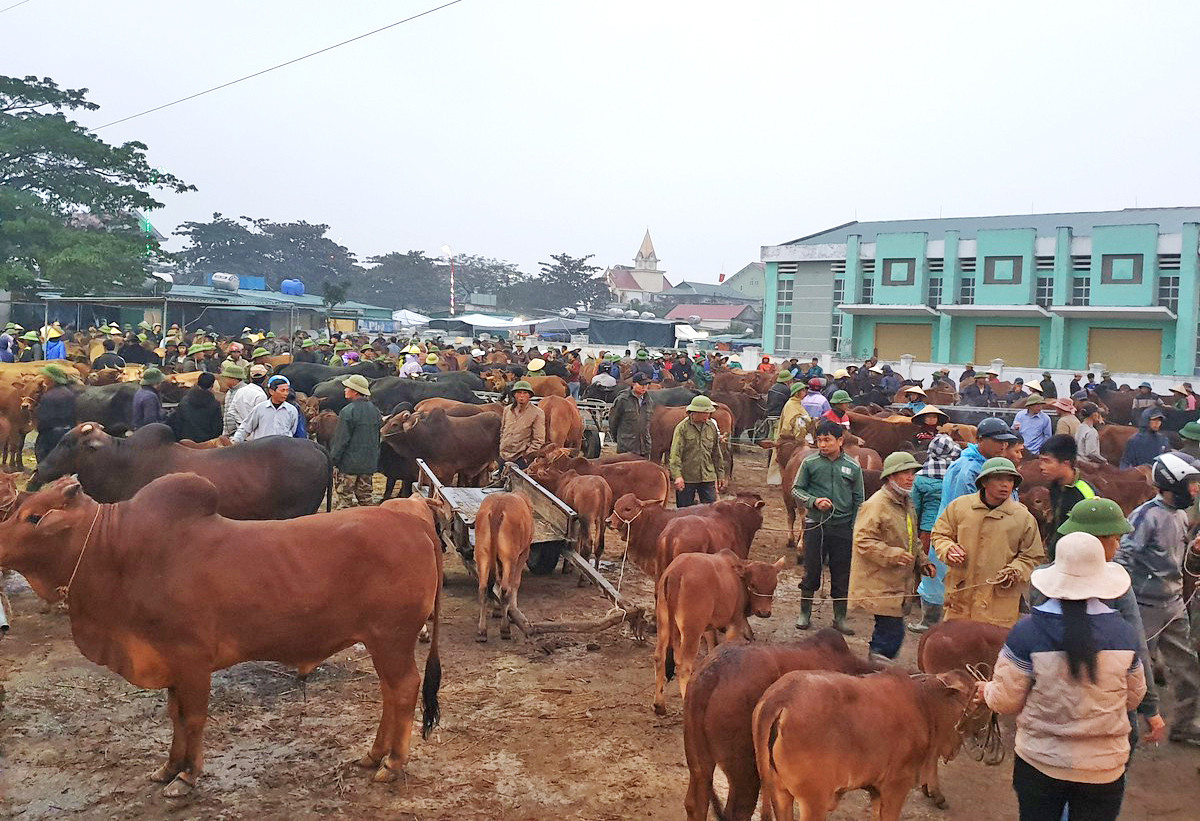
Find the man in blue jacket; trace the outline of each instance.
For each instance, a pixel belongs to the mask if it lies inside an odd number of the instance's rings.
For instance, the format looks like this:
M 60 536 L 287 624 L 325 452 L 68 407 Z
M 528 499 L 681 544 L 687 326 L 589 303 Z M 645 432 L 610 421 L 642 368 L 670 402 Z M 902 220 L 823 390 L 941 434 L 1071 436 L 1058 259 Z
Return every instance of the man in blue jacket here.
M 1134 468 L 1151 464 L 1155 458 L 1171 449 L 1170 442 L 1166 435 L 1160 431 L 1167 415 L 1161 408 L 1152 408 L 1144 414 L 1139 432 L 1135 434 L 1127 441 L 1119 466 L 1123 469 Z

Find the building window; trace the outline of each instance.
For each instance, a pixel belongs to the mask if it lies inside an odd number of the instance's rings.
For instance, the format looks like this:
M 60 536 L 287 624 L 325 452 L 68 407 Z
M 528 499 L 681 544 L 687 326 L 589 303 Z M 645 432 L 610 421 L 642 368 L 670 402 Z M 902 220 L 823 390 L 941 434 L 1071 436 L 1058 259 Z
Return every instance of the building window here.
M 1071 258 L 1071 265 L 1072 271 L 1079 273 L 1090 272 L 1091 268 L 1091 257 L 1088 255 L 1073 255 Z
M 1072 292 L 1070 305 L 1074 306 L 1087 306 L 1090 302 L 1090 276 L 1077 276 L 1072 278 Z
M 874 286 L 874 279 L 864 279 L 862 283 L 862 304 L 873 304 Z
M 777 307 L 790 309 L 793 303 L 794 287 L 794 280 L 790 279 L 782 279 L 778 281 L 777 290 Z
M 929 307 L 933 308 L 942 303 L 942 296 L 943 280 L 939 277 L 931 277 L 928 282 L 927 303 Z
M 835 353 L 839 353 L 841 349 L 841 340 L 843 325 L 843 316 L 840 311 L 834 311 L 832 319 L 831 330 L 831 350 Z
M 792 318 L 791 311 L 786 312 L 780 312 L 776 314 L 775 349 L 777 353 L 787 352 L 791 350 L 791 340 Z
M 1102 254 L 1101 284 L 1142 284 L 1143 255 L 1139 254 Z
M 882 285 L 911 285 L 915 283 L 916 260 L 912 258 L 889 258 L 883 260 Z
M 975 300 L 975 282 L 973 278 L 963 278 L 960 283 L 959 300 L 959 304 L 966 305 L 974 304 Z
M 1035 256 L 1035 269 L 1040 272 L 1052 272 L 1054 268 L 1055 257 L 1051 255 Z
M 835 307 L 840 306 L 845 300 L 845 279 L 835 279 L 833 287 L 833 301 Z
M 964 258 L 960 259 L 960 269 L 963 274 L 972 273 L 972 274 L 976 272 L 976 259 L 972 257 L 970 258 Z
M 1054 293 L 1054 280 L 1052 276 L 1039 276 L 1036 283 L 1035 304 L 1044 308 L 1048 308 L 1052 306 Z
M 831 271 L 836 275 L 844 275 L 846 271 L 846 262 L 843 260 L 833 261 L 831 265 Z
M 928 261 L 929 270 L 930 274 L 942 274 L 944 271 L 944 258 L 929 258 Z
M 1180 278 L 1178 275 L 1172 276 L 1164 276 L 1160 275 L 1159 280 L 1157 304 L 1173 312 L 1177 312 L 1178 307 Z
M 984 276 L 983 280 L 985 284 L 1001 284 L 1010 285 L 1021 284 L 1023 260 L 1021 256 L 986 256 L 984 262 Z
M 1164 271 L 1168 270 L 1177 271 L 1181 269 L 1181 254 L 1158 254 L 1158 267 L 1160 271 Z

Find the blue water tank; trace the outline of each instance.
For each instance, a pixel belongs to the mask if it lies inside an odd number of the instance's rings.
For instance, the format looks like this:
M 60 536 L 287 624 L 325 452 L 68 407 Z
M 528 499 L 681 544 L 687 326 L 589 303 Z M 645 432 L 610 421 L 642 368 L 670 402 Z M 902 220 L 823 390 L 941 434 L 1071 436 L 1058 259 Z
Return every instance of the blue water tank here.
M 303 282 L 297 279 L 287 279 L 282 281 L 281 286 L 281 292 L 286 295 L 297 296 L 303 296 L 305 293 L 305 288 Z

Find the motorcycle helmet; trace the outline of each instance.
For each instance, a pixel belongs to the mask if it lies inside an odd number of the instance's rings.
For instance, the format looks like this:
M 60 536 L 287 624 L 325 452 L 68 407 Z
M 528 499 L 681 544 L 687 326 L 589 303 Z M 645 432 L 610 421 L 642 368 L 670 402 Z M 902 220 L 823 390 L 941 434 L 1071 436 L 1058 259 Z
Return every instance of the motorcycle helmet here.
M 1168 453 L 1155 458 L 1152 464 L 1152 480 L 1155 487 L 1171 493 L 1174 499 L 1173 506 L 1177 509 L 1185 509 L 1193 504 L 1194 498 L 1189 486 L 1192 482 L 1200 481 L 1200 470 L 1178 456 Z

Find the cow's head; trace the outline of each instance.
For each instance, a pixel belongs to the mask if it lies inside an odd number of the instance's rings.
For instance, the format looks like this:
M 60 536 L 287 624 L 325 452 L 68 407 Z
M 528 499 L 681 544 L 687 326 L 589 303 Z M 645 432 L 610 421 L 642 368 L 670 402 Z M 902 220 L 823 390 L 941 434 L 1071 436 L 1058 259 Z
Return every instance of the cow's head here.
M 951 760 L 957 752 L 964 737 L 976 738 L 985 733 L 993 720 L 993 713 L 984 701 L 975 699 L 977 676 L 963 669 L 956 669 L 930 677 L 937 683 L 932 686 L 931 696 L 934 700 L 936 737 L 935 743 L 942 758 L 947 761 Z
M 22 500 L 16 508 L 0 525 L 0 566 L 21 572 L 39 596 L 50 601 L 60 599 L 55 589 L 67 583 L 81 546 L 68 536 L 71 530 L 81 524 L 86 527 L 95 514 L 96 506 L 82 491 L 78 480 L 73 477 L 63 477 Z
M 633 522 L 648 508 L 661 507 L 665 504 L 663 500 L 642 500 L 632 493 L 627 493 L 620 497 L 614 504 L 612 513 L 608 521 L 610 527 L 619 531 Z
M 381 429 L 381 436 L 384 440 L 398 436 L 403 433 L 405 423 L 411 415 L 411 411 L 404 411 L 394 412 L 391 416 L 387 417 Z
M 78 472 L 85 465 L 97 454 L 114 446 L 116 440 L 105 432 L 101 424 L 93 422 L 85 422 L 68 431 L 45 459 L 40 462 L 34 476 L 34 481 L 41 484 Z
M 778 575 L 786 563 L 786 557 L 780 557 L 776 562 L 746 561 L 739 558 L 727 550 L 721 553 L 730 553 L 734 570 L 742 580 L 747 595 L 746 614 L 768 619 L 772 614 L 773 597 L 778 583 Z

